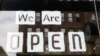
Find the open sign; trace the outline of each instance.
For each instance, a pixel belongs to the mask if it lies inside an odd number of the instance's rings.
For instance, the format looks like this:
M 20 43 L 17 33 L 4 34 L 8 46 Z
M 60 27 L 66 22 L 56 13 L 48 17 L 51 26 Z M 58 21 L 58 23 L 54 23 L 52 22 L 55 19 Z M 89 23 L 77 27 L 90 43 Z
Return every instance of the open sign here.
M 27 52 L 44 52 L 44 41 L 43 32 L 28 32 L 27 35 Z M 64 52 L 65 50 L 65 46 L 66 44 L 64 42 L 64 33 L 62 32 L 48 32 L 48 46 L 49 52 Z M 86 51 L 86 47 L 84 33 L 82 32 L 68 32 L 69 45 L 70 51 L 71 52 L 85 52 Z M 23 45 L 23 32 L 10 32 L 6 35 L 8 35 L 7 40 L 7 46 L 6 51 L 9 52 L 22 52 L 23 48 L 22 49 Z

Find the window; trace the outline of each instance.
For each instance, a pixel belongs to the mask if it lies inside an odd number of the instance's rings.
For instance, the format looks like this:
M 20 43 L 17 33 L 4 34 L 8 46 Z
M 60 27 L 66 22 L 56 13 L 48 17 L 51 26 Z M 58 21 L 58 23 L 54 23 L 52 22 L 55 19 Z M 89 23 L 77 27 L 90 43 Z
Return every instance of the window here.
M 66 35 L 66 29 L 65 28 L 61 28 L 61 32 L 65 33 L 63 34 Z
M 40 17 L 40 13 L 38 11 L 36 14 L 37 17 Z
M 36 21 L 39 22 L 40 22 L 40 18 L 36 18 Z
M 61 13 L 61 17 L 64 17 L 64 13 Z
M 72 13 L 68 13 L 68 22 L 73 22 L 73 20 Z
M 44 30 L 45 37 L 49 36 L 48 35 L 49 30 L 50 29 L 46 28 Z
M 62 21 L 63 23 L 64 21 L 64 13 L 61 13 Z
M 95 20 L 95 14 L 92 14 L 91 17 L 92 20 Z
M 50 29 L 46 28 L 45 27 L 44 32 L 49 32 L 49 30 Z
M 75 29 L 69 28 L 68 29 L 66 33 L 68 33 L 65 35 L 69 36 L 68 35 L 69 32 L 73 32 L 74 30 Z
M 78 13 L 76 13 L 76 17 L 80 17 L 80 14 Z
M 75 14 L 76 20 L 76 22 L 80 22 L 81 21 L 80 14 L 78 13 Z
M 78 29 L 79 32 L 83 30 L 82 29 Z
M 67 32 L 73 32 L 75 30 L 71 28 L 67 29 L 70 31 Z
M 61 28 L 61 32 L 64 32 L 65 34 L 65 29 L 63 28 Z
M 27 30 L 28 32 L 32 32 L 32 28 L 28 28 Z
M 40 22 L 40 13 L 38 11 L 36 14 L 36 21 L 39 22 Z
M 45 54 L 49 54 L 49 52 L 48 45 L 45 45 Z
M 36 28 L 36 32 L 40 32 L 41 31 L 40 28 Z

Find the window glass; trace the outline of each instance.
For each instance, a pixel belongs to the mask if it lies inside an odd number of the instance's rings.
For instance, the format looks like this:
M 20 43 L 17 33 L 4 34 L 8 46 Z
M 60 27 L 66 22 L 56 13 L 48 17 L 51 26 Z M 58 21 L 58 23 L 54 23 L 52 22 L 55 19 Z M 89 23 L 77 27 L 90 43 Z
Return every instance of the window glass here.
M 75 15 L 76 22 L 80 22 L 81 20 L 80 15 L 81 14 L 77 13 Z
M 73 22 L 73 18 L 68 18 L 68 22 Z
M 73 29 L 70 28 L 69 30 L 68 28 L 69 32 L 73 32 L 75 30 Z
M 36 28 L 36 32 L 40 32 L 41 31 L 40 28 Z
M 64 21 L 64 13 L 61 13 L 62 21 L 63 23 Z
M 28 28 L 27 30 L 28 32 L 32 32 L 32 28 Z
M 72 13 L 68 13 L 68 17 L 72 17 Z
M 65 34 L 65 29 L 63 28 L 61 28 L 61 32 L 64 32 Z
M 45 38 L 46 37 L 48 37 L 49 28 L 45 28 L 44 31 Z
M 40 17 L 40 13 L 38 11 L 36 14 L 37 17 Z
M 92 20 L 95 20 L 95 14 L 92 14 L 91 17 Z

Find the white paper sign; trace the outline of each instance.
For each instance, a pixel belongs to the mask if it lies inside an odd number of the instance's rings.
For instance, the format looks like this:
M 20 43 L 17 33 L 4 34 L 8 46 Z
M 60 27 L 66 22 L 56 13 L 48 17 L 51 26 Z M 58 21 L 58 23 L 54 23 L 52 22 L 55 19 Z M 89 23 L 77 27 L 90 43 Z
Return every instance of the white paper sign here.
M 44 52 L 44 47 L 43 49 L 44 45 L 44 41 L 43 34 L 42 32 L 28 32 L 27 41 L 27 45 L 28 49 L 27 47 L 27 52 Z
M 7 42 L 6 51 L 9 52 L 22 52 L 23 44 L 23 33 L 21 32 L 8 32 L 7 35 Z
M 68 32 L 69 43 L 69 47 L 71 52 L 85 52 L 86 50 L 86 46 L 85 41 L 84 32 Z
M 64 52 L 65 51 L 64 38 L 64 33 L 62 32 L 48 32 L 48 43 L 49 47 L 48 45 L 49 51 L 50 52 Z
M 16 11 L 16 24 L 17 24 L 24 25 L 22 24 L 27 25 L 34 25 L 35 23 L 35 11 Z
M 61 25 L 61 12 L 59 11 L 42 11 L 42 24 L 45 25 Z

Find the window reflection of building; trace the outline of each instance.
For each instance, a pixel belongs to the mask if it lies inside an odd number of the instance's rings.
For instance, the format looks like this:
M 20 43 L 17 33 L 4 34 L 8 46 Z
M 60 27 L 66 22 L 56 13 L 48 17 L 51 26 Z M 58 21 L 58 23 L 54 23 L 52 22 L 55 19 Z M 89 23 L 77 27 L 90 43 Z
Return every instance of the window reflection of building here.
M 48 37 L 49 28 L 44 28 L 44 33 L 45 37 Z
M 76 53 L 72 53 L 69 51 L 68 40 L 68 35 L 67 37 L 68 32 L 75 32 L 73 31 L 77 32 L 84 31 L 87 45 L 88 50 L 84 53 L 77 53 L 78 54 L 83 54 L 81 55 L 86 54 L 90 54 L 88 53 L 92 54 L 92 53 L 91 49 L 92 51 L 94 47 L 94 44 L 87 43 L 87 41 L 91 40 L 91 35 L 92 37 L 91 33 L 91 29 L 90 24 L 87 23 L 91 22 L 95 20 L 95 15 L 91 12 L 80 12 L 82 13 L 78 12 L 79 13 L 71 11 L 71 13 L 69 12 L 63 11 L 62 16 L 63 20 L 61 21 L 63 21 L 61 25 L 59 26 L 47 25 L 49 26 L 42 25 L 41 20 L 39 20 L 39 22 L 37 18 L 38 18 L 42 19 L 40 17 L 40 13 L 39 12 L 35 14 L 39 16 L 37 17 L 36 17 L 36 25 L 28 26 L 19 27 L 21 31 L 26 32 L 25 29 L 27 29 L 27 32 L 43 32 L 44 34 L 45 41 L 44 41 L 46 45 L 48 45 L 48 41 L 47 38 L 48 40 L 47 36 L 48 37 L 47 33 L 50 31 L 58 32 L 59 31 L 64 32 L 65 33 L 64 37 L 65 35 L 64 39 L 65 37 L 65 42 L 67 43 L 66 48 L 66 53 L 63 53 L 64 54 L 68 55 L 75 54 L 76 54 Z M 50 53 L 49 53 L 48 48 L 49 47 L 45 46 L 45 52 L 41 54 L 50 54 L 52 54 Z M 55 54 L 55 53 L 51 53 L 53 54 Z M 59 53 L 59 54 L 63 54 L 61 53 Z M 70 18 L 72 19 L 69 19 Z
M 68 22 L 73 22 L 73 18 L 72 13 L 68 13 Z
M 80 14 L 78 13 L 76 13 L 75 15 L 76 19 L 75 17 L 77 23 L 81 22 Z
M 91 29 L 89 22 L 95 21 L 95 15 L 93 10 L 89 10 L 88 5 L 87 6 L 83 5 L 86 7 L 85 9 L 80 7 L 78 8 L 82 8 L 78 11 L 75 11 L 76 7 L 74 7 L 74 9 L 72 8 L 71 7 L 71 5 L 75 6 L 73 5 L 74 4 L 68 3 L 67 4 L 71 4 L 70 6 L 70 8 L 60 12 L 63 12 L 61 13 L 62 19 L 62 24 L 60 26 L 50 25 L 44 26 L 46 25 L 42 25 L 41 20 L 41 12 L 36 12 L 36 25 L 31 26 L 29 30 L 28 29 L 29 33 L 31 31 L 41 32 L 40 31 L 44 33 L 45 43 L 45 53 L 42 54 L 50 54 L 48 51 L 48 45 L 47 47 L 48 43 L 47 32 L 52 31 L 56 32 L 60 31 L 65 33 L 65 37 L 63 38 L 65 38 L 66 46 L 66 52 L 64 53 L 59 53 L 62 54 L 71 55 L 82 54 L 80 55 L 88 54 L 92 54 L 92 50 L 94 49 L 95 43 L 94 45 L 95 41 L 94 43 L 90 43 L 91 41 L 90 42 L 92 34 L 90 33 L 92 32 Z M 87 48 L 87 51 L 83 53 L 84 52 L 80 53 L 81 52 L 75 53 L 71 53 L 69 50 L 69 49 L 68 34 L 67 36 L 68 32 L 75 32 L 73 31 L 77 32 L 80 31 L 78 32 L 83 31 L 84 31 L 85 35 L 86 42 L 87 46 L 86 44 Z M 80 1 L 84 1 L 82 0 L 66 0 L 66 2 L 69 1 L 67 2 L 74 1 L 78 1 L 76 2 Z M 27 32 L 24 30 L 23 31 L 24 26 L 22 27 L 18 27 L 21 29 L 19 31 Z M 60 0 L 58 1 L 61 1 L 60 6 L 63 4 L 63 1 L 65 2 L 65 0 Z M 83 0 L 86 1 L 91 1 L 91 2 L 94 0 Z M 47 6 L 51 8 L 52 11 L 52 8 L 55 8 L 53 7 Z M 95 26 L 96 28 L 96 23 L 93 23 Z M 28 26 L 25 26 L 25 28 L 28 28 Z M 92 38 L 96 39 L 94 36 Z M 50 2 L 53 0 L 49 0 Z M 66 8 L 68 8 L 67 5 L 66 6 Z M 100 11 L 98 14 L 100 15 Z M 60 8 L 61 7 L 59 7 L 58 11 Z M 63 7 L 64 9 L 65 7 L 65 6 Z M 71 11 L 70 9 L 71 9 L 73 9 Z M 59 3 L 56 5 L 57 6 Z M 57 8 L 58 8 L 58 7 L 54 7 Z M 78 5 L 80 5 L 79 3 Z M 86 12 L 85 10 L 86 8 Z M 32 26 L 32 30 L 31 28 Z M 94 30 L 93 28 L 92 30 Z M 98 31 L 97 29 L 96 31 Z M 97 35 L 96 37 L 98 37 Z M 91 6 L 90 7 L 91 9 Z

